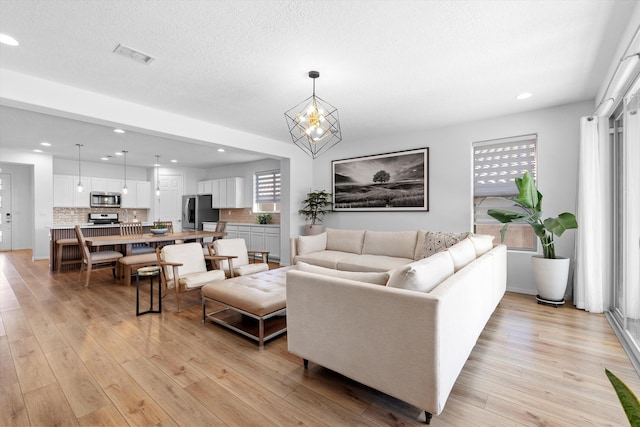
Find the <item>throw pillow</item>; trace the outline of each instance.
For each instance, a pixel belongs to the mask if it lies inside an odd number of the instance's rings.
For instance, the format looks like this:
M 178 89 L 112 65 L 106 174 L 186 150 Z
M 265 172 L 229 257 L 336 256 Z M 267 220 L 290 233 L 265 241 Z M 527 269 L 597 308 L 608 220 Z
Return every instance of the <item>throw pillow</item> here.
M 316 235 L 302 236 L 298 236 L 297 251 L 297 255 L 303 255 L 308 253 L 321 251 L 326 249 L 327 238 L 327 234 L 328 233 L 324 232 Z
M 312 265 L 304 262 L 296 262 L 296 265 L 298 270 L 326 276 L 341 278 L 363 282 L 380 285 L 385 285 L 389 279 L 389 274 L 386 272 L 356 272 L 336 270 L 319 266 Z
M 413 262 L 397 269 L 393 270 L 386 286 L 424 292 L 429 292 L 454 273 L 454 264 L 451 256 L 448 252 L 444 251 L 427 258 Z
M 454 267 L 456 272 L 472 261 L 476 259 L 476 251 L 473 244 L 470 239 L 464 239 L 451 247 L 447 249 L 453 261 Z
M 494 236 L 488 235 L 473 235 L 469 237 L 475 249 L 476 253 L 476 257 L 479 257 L 493 248 L 493 244 Z
M 470 236 L 470 232 L 455 233 L 447 232 L 433 232 L 427 231 L 425 235 L 423 258 L 429 257 L 452 246 L 462 240 Z

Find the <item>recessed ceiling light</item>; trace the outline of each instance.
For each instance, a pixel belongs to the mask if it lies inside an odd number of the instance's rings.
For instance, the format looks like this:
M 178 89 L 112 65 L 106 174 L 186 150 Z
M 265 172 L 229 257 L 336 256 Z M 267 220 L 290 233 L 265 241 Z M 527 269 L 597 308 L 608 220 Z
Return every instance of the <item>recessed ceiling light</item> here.
M 218 148 L 217 151 L 220 152 L 225 152 L 225 149 L 223 148 Z
M 515 97 L 519 100 L 522 100 L 530 98 L 532 95 L 532 94 L 528 92 L 524 92 L 520 94 Z
M 149 55 L 137 50 L 121 44 L 117 45 L 113 52 L 120 55 L 142 64 L 149 64 L 155 60 L 155 58 Z
M 38 149 L 34 149 L 33 152 L 40 153 L 42 153 L 42 150 Z
M 114 128 L 114 132 L 117 133 L 121 134 L 126 133 L 123 129 L 116 128 L 115 130 Z
M 51 143 L 46 141 L 43 141 L 39 144 L 42 145 L 44 147 L 51 147 Z
M 106 161 L 108 161 L 110 157 L 113 157 L 111 156 L 105 156 L 101 157 L 101 160 Z
M 120 156 L 122 156 L 122 152 L 116 152 L 115 155 Z
M 0 34 L 0 43 L 10 46 L 18 46 L 19 42 L 14 38 L 8 35 L 4 34 Z
M 176 163 L 179 162 L 175 159 L 172 159 L 171 161 L 172 163 Z

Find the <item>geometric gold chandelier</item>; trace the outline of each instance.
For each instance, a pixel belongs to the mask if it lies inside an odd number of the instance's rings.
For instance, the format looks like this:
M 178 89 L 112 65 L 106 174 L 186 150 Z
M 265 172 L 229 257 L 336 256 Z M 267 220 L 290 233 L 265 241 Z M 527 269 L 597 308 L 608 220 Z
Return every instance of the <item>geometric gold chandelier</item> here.
M 311 71 L 307 74 L 313 79 L 313 95 L 298 104 L 286 112 L 285 116 L 293 142 L 314 159 L 322 154 L 342 140 L 337 108 L 315 95 L 315 79 L 319 77 L 319 72 L 315 71 Z

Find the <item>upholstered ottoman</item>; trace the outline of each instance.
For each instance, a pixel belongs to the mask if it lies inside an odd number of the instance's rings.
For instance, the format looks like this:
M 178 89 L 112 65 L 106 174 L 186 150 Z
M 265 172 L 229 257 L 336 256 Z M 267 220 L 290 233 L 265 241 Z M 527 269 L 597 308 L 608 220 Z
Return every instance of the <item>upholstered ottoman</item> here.
M 251 275 L 235 277 L 203 286 L 201 290 L 202 296 L 203 324 L 208 319 L 215 323 L 219 324 L 257 341 L 261 347 L 268 340 L 286 332 L 286 271 L 296 268 L 291 266 L 257 273 Z M 217 305 L 214 311 L 207 313 L 207 302 L 213 303 Z

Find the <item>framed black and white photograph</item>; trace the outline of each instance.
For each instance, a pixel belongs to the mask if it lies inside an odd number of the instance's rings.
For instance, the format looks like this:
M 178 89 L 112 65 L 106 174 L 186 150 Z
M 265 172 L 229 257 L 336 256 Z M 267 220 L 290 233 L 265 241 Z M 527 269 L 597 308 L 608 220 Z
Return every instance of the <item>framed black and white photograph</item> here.
M 411 150 L 373 155 L 332 161 L 332 187 L 334 200 L 333 211 L 396 211 L 429 210 L 428 195 L 428 188 L 429 148 L 420 148 Z

